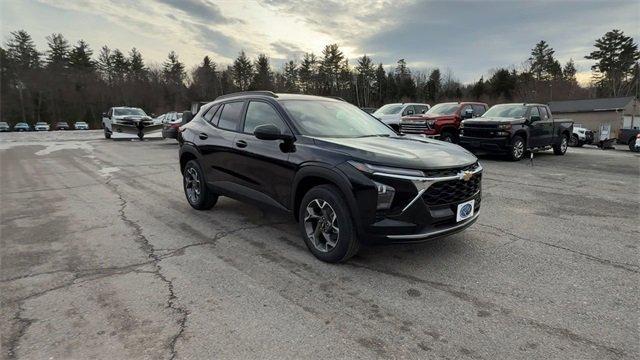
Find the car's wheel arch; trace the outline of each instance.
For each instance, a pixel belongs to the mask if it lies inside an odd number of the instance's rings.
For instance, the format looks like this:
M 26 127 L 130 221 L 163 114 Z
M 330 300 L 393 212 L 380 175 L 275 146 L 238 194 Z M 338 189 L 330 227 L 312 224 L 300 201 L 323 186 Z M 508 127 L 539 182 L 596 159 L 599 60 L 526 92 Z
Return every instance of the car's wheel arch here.
M 345 174 L 338 170 L 326 164 L 308 164 L 301 167 L 297 172 L 294 178 L 293 182 L 290 205 L 291 210 L 295 217 L 296 221 L 298 220 L 299 207 L 302 200 L 307 191 L 316 186 L 324 184 L 330 184 L 338 187 L 341 191 L 351 212 L 354 220 L 359 218 L 358 210 L 351 183 Z M 360 225 L 359 221 L 355 221 L 356 229 L 360 232 Z
M 511 139 L 513 142 L 513 139 L 517 136 L 521 137 L 525 145 L 525 151 L 527 147 L 528 149 L 528 139 L 527 132 L 523 129 L 519 129 L 521 130 L 517 130 L 513 135 Z
M 182 174 L 186 165 L 190 160 L 197 160 L 201 159 L 201 155 L 195 146 L 186 143 L 181 146 L 180 151 L 180 170 Z

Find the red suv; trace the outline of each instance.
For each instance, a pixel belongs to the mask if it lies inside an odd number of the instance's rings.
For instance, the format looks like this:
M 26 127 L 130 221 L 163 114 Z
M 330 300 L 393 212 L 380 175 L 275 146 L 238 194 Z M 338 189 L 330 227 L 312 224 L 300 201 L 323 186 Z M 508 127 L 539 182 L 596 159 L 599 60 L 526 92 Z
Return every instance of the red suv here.
M 400 126 L 400 132 L 408 134 L 418 134 L 427 137 L 436 138 L 445 141 L 457 143 L 459 138 L 459 127 L 462 120 L 480 116 L 488 109 L 488 105 L 484 103 L 474 102 L 453 102 L 449 103 L 441 103 L 432 107 L 424 114 L 406 116 L 401 119 Z

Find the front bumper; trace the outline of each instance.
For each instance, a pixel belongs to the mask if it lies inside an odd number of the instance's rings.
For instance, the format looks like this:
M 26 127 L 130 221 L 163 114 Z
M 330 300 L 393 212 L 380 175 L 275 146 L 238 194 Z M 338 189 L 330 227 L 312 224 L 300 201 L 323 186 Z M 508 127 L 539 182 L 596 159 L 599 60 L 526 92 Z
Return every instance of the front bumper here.
M 512 146 L 510 141 L 508 137 L 482 138 L 474 137 L 470 137 L 462 135 L 461 134 L 458 145 L 470 150 L 482 150 L 492 152 L 507 152 L 511 151 Z
M 362 191 L 356 200 L 361 206 L 359 210 L 362 239 L 369 243 L 389 243 L 422 241 L 455 233 L 463 230 L 476 221 L 481 207 L 481 188 L 482 168 L 479 163 L 461 168 L 437 171 L 433 173 L 427 172 L 425 177 L 418 177 L 390 174 L 373 173 L 369 179 L 393 187 L 396 193 L 391 208 L 387 210 L 375 210 L 375 199 L 376 193 L 374 189 L 370 192 Z M 457 222 L 458 205 L 471 200 L 475 201 L 473 217 Z

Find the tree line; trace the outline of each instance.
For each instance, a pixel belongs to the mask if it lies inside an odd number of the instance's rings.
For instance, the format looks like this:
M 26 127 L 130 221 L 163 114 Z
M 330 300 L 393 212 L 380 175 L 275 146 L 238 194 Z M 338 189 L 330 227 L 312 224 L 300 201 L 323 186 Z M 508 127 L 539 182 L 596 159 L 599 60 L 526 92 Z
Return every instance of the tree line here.
M 540 102 L 581 98 L 638 95 L 640 53 L 634 39 L 617 30 L 609 31 L 594 43 L 595 50 L 584 57 L 595 62 L 592 68 L 595 81 L 586 88 L 577 83 L 575 63 L 572 59 L 563 65 L 554 57 L 555 51 L 545 40 L 535 44 L 528 58 L 519 66 L 504 67 L 491 70 L 487 78 L 482 77 L 474 83 L 462 84 L 450 70 L 431 69 L 427 71 L 412 71 L 404 59 L 399 59 L 394 68 L 388 69 L 365 54 L 351 64 L 337 44 L 326 45 L 321 54 L 306 53 L 300 60 L 287 60 L 281 68 L 274 70 L 267 55 L 262 53 L 252 60 L 242 50 L 232 64 L 222 66 L 206 55 L 200 63 L 189 71 L 173 50 L 161 65 L 146 64 L 140 51 L 134 48 L 127 52 L 103 46 L 96 53 L 83 39 L 72 45 L 61 33 L 47 36 L 47 50 L 39 51 L 27 31 L 12 31 L 4 47 L 0 47 L 0 118 L 13 123 L 20 121 L 85 121 L 99 127 L 102 112 L 112 106 L 123 105 L 140 107 L 150 113 L 160 114 L 167 111 L 188 109 L 191 101 L 206 101 L 231 92 L 249 90 L 266 90 L 340 97 L 361 107 L 377 107 L 389 102 L 418 101 L 432 104 L 443 101 L 478 100 L 492 104 L 507 101 L 533 101 Z

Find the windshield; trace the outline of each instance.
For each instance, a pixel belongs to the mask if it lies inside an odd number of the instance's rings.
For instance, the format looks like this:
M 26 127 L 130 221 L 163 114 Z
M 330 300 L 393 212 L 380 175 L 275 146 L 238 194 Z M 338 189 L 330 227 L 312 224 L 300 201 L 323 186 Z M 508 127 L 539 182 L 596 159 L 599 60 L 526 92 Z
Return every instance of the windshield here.
M 5 126 L 9 125 L 8 124 L 7 122 L 0 122 L 0 125 Z
M 146 113 L 142 110 L 138 108 L 123 108 L 119 109 L 114 109 L 114 115 L 120 116 L 125 115 L 133 115 L 146 116 Z
M 428 115 L 453 115 L 458 109 L 460 105 L 461 104 L 455 103 L 442 103 L 434 106 L 425 113 Z
M 37 122 L 36 125 L 46 125 L 46 123 L 44 122 Z
M 399 113 L 402 109 L 403 106 L 400 104 L 388 104 L 383 106 L 377 110 L 372 114 L 377 115 L 388 115 L 395 114 Z
M 377 136 L 390 136 L 394 134 L 392 130 L 375 118 L 356 107 L 346 102 L 328 101 L 286 100 L 281 102 L 293 119 L 303 135 L 323 137 L 354 137 Z
M 519 104 L 504 104 L 500 105 L 496 105 L 492 107 L 480 117 L 506 117 L 517 118 L 524 117 L 526 110 L 526 106 Z
M 86 122 L 76 122 L 77 125 L 86 125 Z

